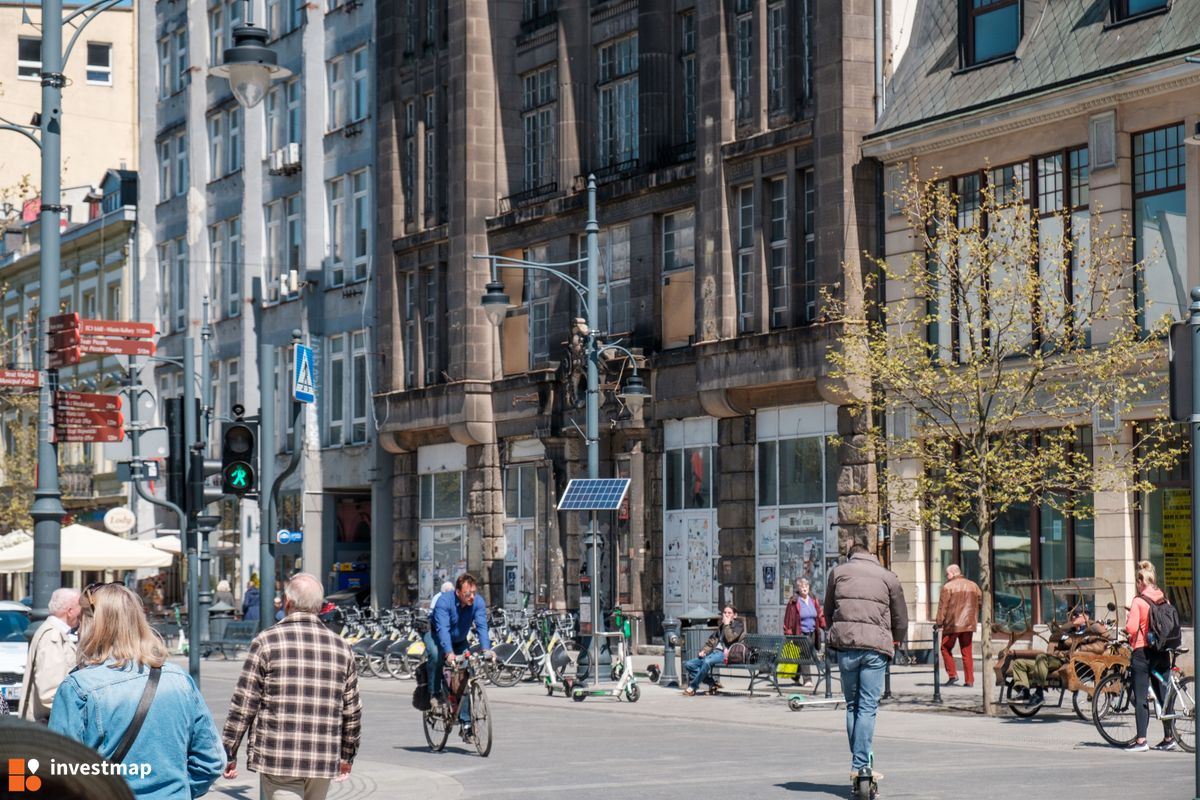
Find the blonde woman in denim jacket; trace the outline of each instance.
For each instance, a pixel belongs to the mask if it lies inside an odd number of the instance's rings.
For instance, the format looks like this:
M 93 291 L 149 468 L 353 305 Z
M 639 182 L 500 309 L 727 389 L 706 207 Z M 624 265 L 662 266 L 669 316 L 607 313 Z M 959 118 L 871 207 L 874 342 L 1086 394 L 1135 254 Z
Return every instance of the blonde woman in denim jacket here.
M 211 714 L 191 677 L 177 665 L 165 663 L 167 652 L 162 640 L 149 626 L 137 596 L 121 584 L 90 585 L 80 597 L 81 619 L 78 666 L 60 686 L 54 699 L 49 728 L 85 744 L 110 760 L 132 722 L 153 668 L 161 668 L 161 678 L 141 729 L 122 762 L 126 767 L 125 777 L 138 800 L 188 800 L 205 794 L 224 769 L 225 754 Z

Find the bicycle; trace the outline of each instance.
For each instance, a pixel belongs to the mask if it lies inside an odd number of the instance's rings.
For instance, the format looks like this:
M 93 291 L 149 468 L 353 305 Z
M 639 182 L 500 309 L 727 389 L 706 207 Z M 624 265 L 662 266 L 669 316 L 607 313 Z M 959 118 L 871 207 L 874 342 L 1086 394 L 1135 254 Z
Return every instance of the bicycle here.
M 481 758 L 490 755 L 492 744 L 492 731 L 490 711 L 484 687 L 482 660 L 478 654 L 469 653 L 456 659 L 454 664 L 445 666 L 445 700 L 422 713 L 425 737 L 432 753 L 443 751 L 453 727 L 460 724 L 458 718 L 460 705 L 465 698 L 468 702 L 472 731 L 471 739 L 463 738 L 473 744 Z
M 1176 662 L 1178 656 L 1188 652 L 1187 648 L 1170 649 L 1171 667 L 1165 676 L 1151 669 L 1151 695 L 1146 700 L 1154 718 L 1169 723 L 1171 735 L 1181 748 L 1188 752 L 1196 752 L 1196 715 L 1194 677 L 1182 677 Z M 1092 697 L 1092 720 L 1102 737 L 1110 744 L 1120 747 L 1131 745 L 1136 738 L 1135 702 L 1132 669 L 1111 672 L 1100 680 Z M 1160 705 L 1157 693 L 1152 690 L 1154 680 L 1163 688 L 1163 701 Z M 1173 709 L 1173 713 L 1166 713 L 1165 709 Z

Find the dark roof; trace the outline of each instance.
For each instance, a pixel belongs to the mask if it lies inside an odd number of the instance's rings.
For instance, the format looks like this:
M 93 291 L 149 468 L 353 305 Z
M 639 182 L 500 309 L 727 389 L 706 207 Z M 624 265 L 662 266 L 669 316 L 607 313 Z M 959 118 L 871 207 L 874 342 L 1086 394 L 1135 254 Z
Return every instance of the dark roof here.
M 1024 36 L 1018 48 L 1017 58 L 960 71 L 958 41 L 958 0 L 918 0 L 909 46 L 887 89 L 886 109 L 870 138 L 898 129 L 984 107 L 1034 92 L 1084 82 L 1133 65 L 1182 59 L 1182 54 L 1200 49 L 1200 0 L 1173 0 L 1169 11 L 1106 28 L 1111 0 L 1025 0 Z

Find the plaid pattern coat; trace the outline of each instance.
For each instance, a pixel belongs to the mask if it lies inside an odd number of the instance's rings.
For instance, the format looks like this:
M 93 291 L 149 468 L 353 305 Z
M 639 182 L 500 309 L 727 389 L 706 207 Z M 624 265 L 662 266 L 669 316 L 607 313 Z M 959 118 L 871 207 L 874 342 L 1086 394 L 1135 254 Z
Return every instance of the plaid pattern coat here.
M 229 760 L 233 761 L 242 738 L 248 731 L 248 768 L 272 776 L 295 778 L 331 778 L 337 776 L 340 760 L 352 762 L 360 744 L 361 708 L 354 657 L 349 645 L 323 625 L 315 614 L 295 612 L 260 633 L 251 644 L 232 700 L 222 737 Z

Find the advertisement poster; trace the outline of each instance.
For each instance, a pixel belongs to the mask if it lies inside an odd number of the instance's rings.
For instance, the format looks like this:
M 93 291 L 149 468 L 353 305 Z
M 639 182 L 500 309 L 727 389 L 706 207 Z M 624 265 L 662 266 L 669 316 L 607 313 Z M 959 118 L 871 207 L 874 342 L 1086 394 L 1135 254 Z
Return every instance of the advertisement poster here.
M 779 520 L 778 513 L 774 510 L 764 510 L 760 512 L 758 523 L 758 554 L 763 555 L 773 555 L 778 553 Z
M 687 521 L 687 565 L 688 571 L 687 602 L 692 605 L 699 603 L 706 606 L 710 604 L 713 578 L 712 571 L 712 558 L 710 552 L 712 536 L 708 517 L 689 517 Z
M 1191 522 L 1191 493 L 1189 489 L 1163 489 L 1162 533 L 1164 566 L 1163 585 L 1170 587 L 1190 587 L 1192 583 Z
M 819 597 L 823 596 L 825 587 L 824 554 L 823 545 L 824 535 L 823 531 L 809 532 L 781 530 L 780 539 L 779 568 L 779 580 L 780 588 L 777 602 L 784 605 L 792 593 L 797 579 L 803 577 L 809 581 L 811 593 Z

